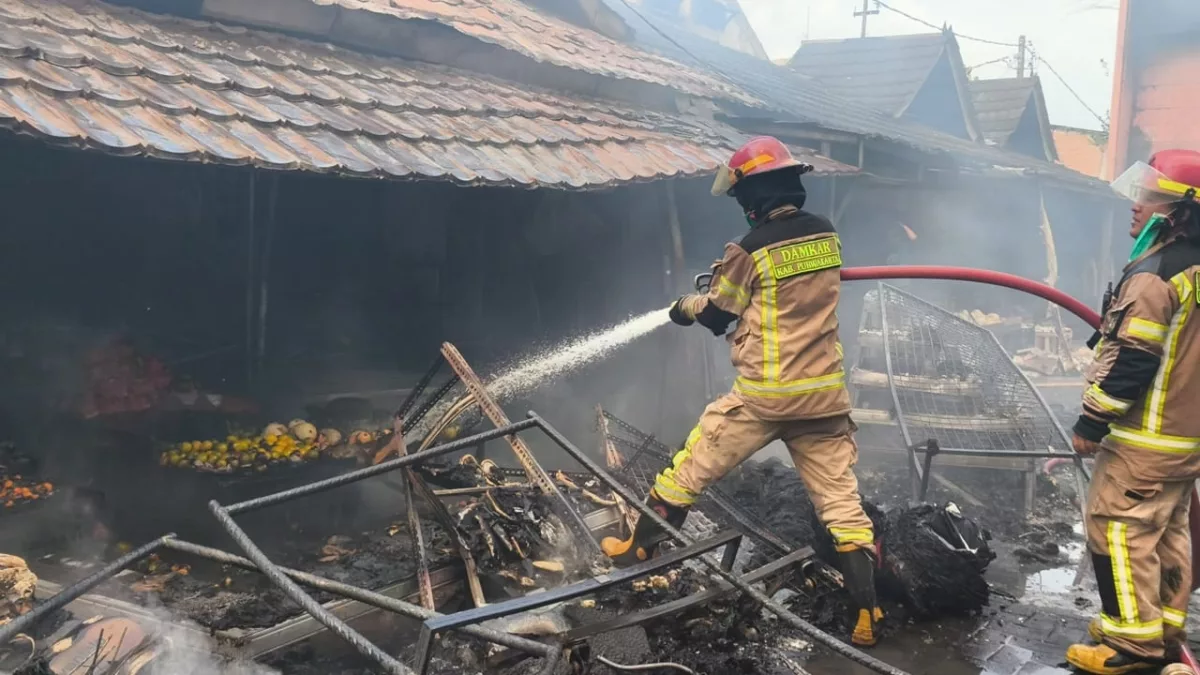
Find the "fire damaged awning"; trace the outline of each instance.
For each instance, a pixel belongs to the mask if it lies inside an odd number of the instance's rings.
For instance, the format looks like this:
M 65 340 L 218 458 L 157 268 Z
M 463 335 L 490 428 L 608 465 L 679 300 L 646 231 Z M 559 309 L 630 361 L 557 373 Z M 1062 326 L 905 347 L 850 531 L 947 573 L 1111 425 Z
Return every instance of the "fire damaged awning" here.
M 0 126 L 59 144 L 127 155 L 383 178 L 447 180 L 468 185 L 539 186 L 576 189 L 708 173 L 727 157 L 736 138 L 723 126 L 560 94 L 440 66 L 374 56 L 267 32 L 161 16 L 99 3 L 61 0 L 0 0 Z M 854 172 L 852 168 L 816 156 L 808 160 L 824 172 Z

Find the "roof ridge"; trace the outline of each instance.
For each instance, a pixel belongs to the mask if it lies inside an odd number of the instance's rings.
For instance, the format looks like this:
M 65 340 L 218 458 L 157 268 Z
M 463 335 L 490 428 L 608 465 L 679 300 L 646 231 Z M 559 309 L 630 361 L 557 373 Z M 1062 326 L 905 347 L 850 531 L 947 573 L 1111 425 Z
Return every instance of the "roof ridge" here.
M 837 44 L 841 43 L 846 44 L 862 43 L 862 41 L 874 41 L 897 40 L 921 38 L 930 38 L 931 43 L 934 37 L 944 39 L 946 35 L 941 32 L 920 33 L 893 35 L 838 38 L 820 38 L 803 40 L 797 50 L 802 49 L 805 45 L 812 44 Z

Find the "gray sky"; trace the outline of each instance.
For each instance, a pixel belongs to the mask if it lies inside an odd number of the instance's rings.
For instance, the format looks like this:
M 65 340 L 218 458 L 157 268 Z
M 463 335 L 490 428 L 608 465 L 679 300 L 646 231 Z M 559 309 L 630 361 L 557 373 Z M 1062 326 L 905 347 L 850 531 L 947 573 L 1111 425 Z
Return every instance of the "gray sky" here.
M 971 36 L 1004 43 L 1014 43 L 1024 33 L 1045 63 L 1037 63 L 1037 74 L 1041 77 L 1052 123 L 1098 130 L 1100 123 L 1049 70 L 1047 62 L 1079 95 L 1088 106 L 1102 117 L 1108 114 L 1112 87 L 1111 72 L 1115 54 L 1118 16 L 1116 0 L 884 0 L 884 4 L 939 26 L 947 21 L 957 33 L 966 66 L 970 67 L 1007 56 L 1015 64 L 1016 48 L 977 43 L 962 36 Z M 771 58 L 790 56 L 803 39 L 859 37 L 862 22 L 852 14 L 862 6 L 862 0 L 739 0 Z M 868 35 L 886 35 L 931 32 L 930 28 L 882 7 L 879 14 L 868 20 Z M 981 78 L 1015 77 L 1015 67 L 1000 62 L 978 68 L 974 74 Z

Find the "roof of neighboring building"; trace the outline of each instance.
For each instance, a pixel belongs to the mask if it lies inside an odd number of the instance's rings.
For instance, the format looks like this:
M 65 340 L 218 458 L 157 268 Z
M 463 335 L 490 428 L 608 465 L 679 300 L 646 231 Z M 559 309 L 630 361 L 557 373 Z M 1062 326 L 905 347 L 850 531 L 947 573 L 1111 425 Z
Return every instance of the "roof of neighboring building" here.
M 804 41 L 787 64 L 799 72 L 818 79 L 829 87 L 830 91 L 846 98 L 899 116 L 903 114 L 945 51 L 948 38 L 942 33 L 911 35 Z
M 976 109 L 982 132 L 987 140 L 1001 147 L 1007 143 L 1009 137 L 1015 131 L 1031 100 L 1037 82 L 1035 78 L 1001 78 L 1003 79 L 974 80 L 970 81 L 970 90 Z
M 635 17 L 623 12 L 624 18 L 636 29 L 638 39 L 677 58 L 689 58 L 723 74 L 766 102 L 776 119 L 810 123 L 825 129 L 903 144 L 923 152 L 953 155 L 961 162 L 987 169 L 997 167 L 1027 174 L 1051 177 L 1066 183 L 1111 192 L 1107 185 L 1061 166 L 956 137 L 904 120 L 834 94 L 818 80 L 694 37 L 682 31 L 672 31 L 669 24 L 655 24 L 657 30 L 647 27 Z M 620 12 L 623 2 L 609 0 L 609 6 Z M 666 33 L 670 40 L 655 35 L 659 31 Z
M 1066 166 L 1078 172 L 1097 177 L 1103 177 L 1107 146 L 1107 140 L 1102 132 L 1064 127 L 1054 127 L 1053 134 L 1060 162 Z
M 837 95 L 899 117 L 905 116 L 920 94 L 929 87 L 945 86 L 946 80 L 933 78 L 944 61 L 951 75 L 966 138 L 976 139 L 980 137 L 969 91 L 968 79 L 956 39 L 951 31 L 937 33 L 810 41 L 802 43 L 789 62 L 791 68 L 803 74 L 817 79 Z
M 0 126 L 56 143 L 120 154 L 387 178 L 449 180 L 457 183 L 582 188 L 713 172 L 738 142 L 737 133 L 721 124 L 632 109 L 624 105 L 570 96 L 434 65 L 360 54 L 328 45 L 260 31 L 161 16 L 85 0 L 0 0 Z M 825 172 L 852 172 L 856 169 L 809 154 L 806 159 Z
M 518 0 L 309 0 L 315 4 L 369 12 L 405 20 L 426 20 L 436 22 L 470 37 L 499 46 L 537 61 L 612 78 L 636 80 L 667 87 L 698 96 L 754 102 L 745 92 L 723 79 L 664 57 L 610 39 L 596 32 L 574 26 L 568 22 L 539 11 Z

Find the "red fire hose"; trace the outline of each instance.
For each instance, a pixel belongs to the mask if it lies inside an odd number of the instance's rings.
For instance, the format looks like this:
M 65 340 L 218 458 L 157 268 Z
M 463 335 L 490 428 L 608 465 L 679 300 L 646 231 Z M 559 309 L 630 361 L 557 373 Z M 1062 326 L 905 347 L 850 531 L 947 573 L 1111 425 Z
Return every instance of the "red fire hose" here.
M 1037 296 L 1054 303 L 1071 312 L 1095 329 L 1099 328 L 1101 316 L 1080 301 L 1053 287 L 1013 275 L 989 270 L 944 266 L 877 266 L 871 267 L 843 268 L 841 274 L 842 280 L 876 280 L 905 278 L 936 279 L 975 282 L 1010 288 Z M 1196 548 L 1200 542 L 1200 498 L 1194 488 L 1191 499 L 1189 526 L 1192 544 L 1192 591 L 1200 586 L 1200 557 Z M 1195 672 L 1200 674 L 1200 665 L 1185 644 L 1183 650 L 1183 662 Z
M 869 267 L 844 268 L 841 272 L 842 279 L 847 281 L 858 280 L 874 280 L 907 278 L 936 279 L 975 282 L 1010 288 L 1037 296 L 1063 307 L 1092 327 L 1098 329 L 1101 321 L 1099 314 L 1080 301 L 1053 287 L 1014 275 L 989 270 L 944 266 L 879 266 Z M 1189 526 L 1192 544 L 1192 589 L 1200 588 L 1200 551 L 1196 550 L 1200 542 L 1200 498 L 1193 489 L 1191 501 Z
M 1040 297 L 1063 307 L 1097 330 L 1102 318 L 1084 303 L 1061 291 L 1045 284 L 1010 274 L 988 270 L 947 266 L 875 266 L 845 268 L 841 270 L 841 278 L 846 281 L 896 279 L 937 279 L 975 282 L 1010 288 Z

